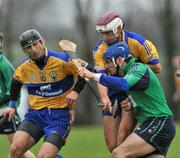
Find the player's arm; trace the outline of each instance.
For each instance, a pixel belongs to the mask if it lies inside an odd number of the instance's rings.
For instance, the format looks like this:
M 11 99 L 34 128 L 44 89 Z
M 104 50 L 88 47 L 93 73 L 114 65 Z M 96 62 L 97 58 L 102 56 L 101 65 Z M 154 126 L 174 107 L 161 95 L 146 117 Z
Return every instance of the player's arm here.
M 83 90 L 86 83 L 85 79 L 79 77 L 78 76 L 77 71 L 78 69 L 75 64 L 71 61 L 64 61 L 63 64 L 63 69 L 62 71 L 67 75 L 72 75 L 79 78 L 77 78 L 76 84 L 75 82 L 74 86 L 70 92 L 70 94 L 69 92 L 66 96 L 66 101 L 69 106 L 71 106 L 71 109 L 74 109 L 74 106 L 78 98 L 80 92 Z
M 96 81 L 104 86 L 108 88 L 117 90 L 122 91 L 128 91 L 130 87 L 130 85 L 128 81 L 123 77 L 120 77 L 108 76 L 104 74 L 99 73 L 95 73 L 91 72 L 85 68 L 81 68 L 80 70 L 79 68 L 79 74 L 82 78 L 87 77 L 87 78 L 92 79 Z
M 139 87 L 136 86 L 136 90 L 138 87 L 138 90 L 145 90 L 147 87 L 149 83 L 149 77 L 144 77 L 143 74 L 148 70 L 146 66 L 140 67 L 142 66 L 135 65 L 136 67 L 136 71 L 132 71 L 130 70 L 124 77 L 120 77 L 108 76 L 104 74 L 97 73 L 93 73 L 86 69 L 85 68 L 81 68 L 79 71 L 79 75 L 82 77 L 86 77 L 90 79 L 92 79 L 107 87 L 111 89 L 113 89 L 117 91 L 124 91 L 126 92 L 137 83 L 140 81 L 144 84 L 138 84 Z M 141 74 L 143 75 L 140 75 Z
M 103 85 L 99 83 L 97 83 L 97 88 L 102 102 L 105 106 L 106 107 L 107 105 L 107 110 L 111 105 L 111 102 L 108 95 L 108 88 Z M 103 67 L 104 67 L 104 63 L 101 56 L 96 53 L 96 56 L 95 54 L 94 58 L 96 65 L 96 69 L 95 67 L 96 71 L 94 72 L 105 73 L 106 73 Z M 106 108 L 104 109 L 105 111 L 106 109 Z
M 23 74 L 22 76 L 23 73 L 21 71 L 21 67 L 17 68 L 15 73 L 14 74 L 11 84 L 10 89 L 10 97 L 9 108 L 8 108 L 4 111 L 4 115 L 8 117 L 8 120 L 11 120 L 13 116 L 16 111 L 17 107 L 17 104 L 21 88 L 23 83 L 22 78 Z
M 13 116 L 17 109 L 17 104 L 20 92 L 22 85 L 23 84 L 18 81 L 14 79 L 12 81 L 10 92 L 10 97 L 9 108 L 8 108 L 4 111 L 4 115 L 7 116 L 9 121 L 11 120 Z
M 159 73 L 161 70 L 161 66 L 159 58 L 159 55 L 157 50 L 153 43 L 151 41 L 147 40 L 143 37 L 140 35 L 138 35 L 139 39 L 140 39 L 139 41 L 135 43 L 137 48 L 138 54 L 136 54 L 137 56 L 137 60 L 138 60 L 144 63 L 148 64 L 148 65 L 155 73 Z
M 161 66 L 159 58 L 159 56 L 158 52 L 156 48 L 152 42 L 148 40 L 147 39 L 143 45 L 145 49 L 146 54 L 145 55 L 146 60 L 147 58 L 147 62 L 146 62 L 151 69 L 156 73 L 159 73 L 161 70 Z M 149 56 L 153 55 L 152 56 L 152 57 Z
M 14 71 L 14 69 L 11 64 L 7 61 L 3 59 L 2 58 L 0 72 L 4 79 L 5 87 L 5 96 L 4 94 L 3 98 L 0 99 L 0 106 L 1 106 L 10 101 L 10 89 L 12 78 Z
M 147 65 L 156 73 L 160 73 L 161 69 L 161 64 L 159 63 L 157 64 L 152 64 L 154 65 L 148 64 Z
M 98 81 L 98 82 L 107 87 L 113 89 L 121 91 L 126 91 L 126 92 L 130 89 L 131 85 L 129 83 L 125 78 L 121 77 L 108 76 L 104 74 L 95 74 L 94 76 L 94 80 Z
M 122 110 L 122 115 L 119 128 L 118 135 L 118 145 L 122 144 L 127 137 L 132 133 L 135 127 L 137 122 L 136 121 L 134 117 L 133 116 L 133 110 L 129 111 L 126 111 Z

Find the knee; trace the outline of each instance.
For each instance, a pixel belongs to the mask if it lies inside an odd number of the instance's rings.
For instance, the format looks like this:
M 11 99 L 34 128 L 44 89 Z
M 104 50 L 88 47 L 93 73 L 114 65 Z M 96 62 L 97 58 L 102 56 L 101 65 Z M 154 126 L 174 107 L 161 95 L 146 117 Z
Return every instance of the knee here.
M 37 158 L 46 158 L 44 154 L 40 153 L 37 155 Z
M 119 152 L 117 148 L 113 150 L 112 153 L 112 158 L 118 158 L 118 154 Z
M 56 155 L 52 154 L 49 152 L 42 152 L 38 153 L 38 154 L 37 158 L 49 158 L 56 157 Z
M 48 156 L 43 153 L 39 153 L 37 156 L 37 158 L 48 158 L 46 157 Z
M 112 158 L 130 158 L 131 156 L 131 154 L 130 156 L 128 152 L 125 152 L 127 151 L 119 146 L 120 147 L 116 148 L 112 151 Z
M 19 158 L 22 154 L 23 156 L 23 150 L 21 146 L 22 145 L 16 144 L 12 144 L 10 148 L 10 151 L 11 155 L 19 156 Z
M 107 147 L 110 152 L 112 153 L 112 151 L 118 146 L 115 144 L 107 143 Z
M 117 146 L 117 142 L 116 141 L 112 141 L 112 138 L 111 140 L 106 138 L 105 140 L 106 144 L 107 147 L 110 152 L 112 153 L 112 152 Z

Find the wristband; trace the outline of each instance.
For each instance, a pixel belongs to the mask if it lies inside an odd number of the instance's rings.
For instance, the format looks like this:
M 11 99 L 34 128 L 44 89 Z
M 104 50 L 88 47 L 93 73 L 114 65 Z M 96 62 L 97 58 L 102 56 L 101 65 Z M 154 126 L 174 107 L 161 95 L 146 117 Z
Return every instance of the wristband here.
M 100 78 L 102 74 L 98 73 L 95 74 L 93 79 L 98 82 L 100 81 Z

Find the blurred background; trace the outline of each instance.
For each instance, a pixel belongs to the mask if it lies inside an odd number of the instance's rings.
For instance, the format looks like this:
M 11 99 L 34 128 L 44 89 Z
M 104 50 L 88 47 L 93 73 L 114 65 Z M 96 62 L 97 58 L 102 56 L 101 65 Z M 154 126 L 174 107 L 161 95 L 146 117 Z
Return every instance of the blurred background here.
M 9 60 L 13 63 L 16 68 L 19 64 L 19 62 L 24 56 L 23 52 L 19 44 L 19 37 L 21 33 L 28 29 L 37 29 L 42 35 L 45 38 L 48 49 L 60 51 L 57 44 L 60 39 L 67 39 L 77 43 L 79 56 L 93 65 L 92 51 L 99 39 L 98 35 L 95 29 L 95 23 L 99 16 L 109 11 L 115 11 L 119 13 L 125 25 L 125 29 L 139 33 L 148 39 L 152 41 L 157 48 L 160 56 L 160 60 L 162 67 L 161 73 L 157 75 L 163 86 L 169 104 L 175 116 L 176 121 L 180 121 L 180 103 L 173 103 L 172 98 L 174 91 L 174 69 L 172 65 L 172 60 L 175 55 L 180 55 L 180 21 L 178 20 L 180 16 L 180 11 L 178 8 L 180 5 L 180 0 L 99 0 L 0 0 L 0 25 L 3 29 L 5 37 L 5 54 Z M 102 122 L 101 113 L 101 109 L 97 108 L 97 103 L 93 95 L 89 90 L 87 86 L 80 95 L 80 98 L 76 106 L 76 116 L 75 125 L 100 125 Z M 95 84 L 91 83 L 95 89 Z

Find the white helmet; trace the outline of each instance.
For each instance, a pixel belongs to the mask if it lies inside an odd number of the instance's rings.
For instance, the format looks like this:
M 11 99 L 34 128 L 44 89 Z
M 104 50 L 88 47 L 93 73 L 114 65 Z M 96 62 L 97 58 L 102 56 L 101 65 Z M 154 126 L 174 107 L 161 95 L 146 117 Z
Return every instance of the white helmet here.
M 114 34 L 117 38 L 119 35 L 117 31 L 117 27 L 118 29 L 119 25 L 122 30 L 123 28 L 123 23 L 119 15 L 120 14 L 118 14 L 115 12 L 110 12 L 108 13 L 107 13 L 103 15 L 97 20 L 96 25 L 96 29 L 98 32 L 102 32 L 113 31 Z

